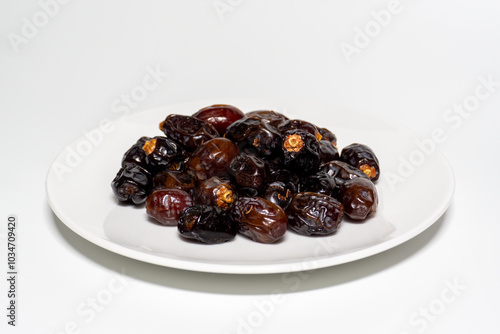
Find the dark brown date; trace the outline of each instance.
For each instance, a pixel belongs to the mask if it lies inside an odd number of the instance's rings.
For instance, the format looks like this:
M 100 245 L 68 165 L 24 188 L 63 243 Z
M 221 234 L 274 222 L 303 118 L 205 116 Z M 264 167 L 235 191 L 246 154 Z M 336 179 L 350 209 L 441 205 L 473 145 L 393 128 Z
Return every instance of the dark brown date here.
M 284 115 L 280 113 L 270 110 L 258 110 L 250 112 L 249 112 L 244 115 L 246 116 L 253 117 L 257 117 L 259 118 L 264 122 L 270 125 L 275 128 L 278 128 L 279 125 L 284 122 L 288 120 L 288 118 Z
M 334 179 L 324 171 L 320 171 L 315 173 L 301 179 L 299 183 L 299 187 L 298 192 L 313 192 L 322 194 L 330 196 L 334 193 L 335 187 L 336 185 Z
M 240 197 L 235 203 L 232 213 L 233 220 L 238 224 L 238 229 L 239 233 L 255 241 L 263 243 L 273 243 L 282 238 L 287 229 L 287 217 L 283 209 L 277 205 L 259 197 Z
M 198 182 L 201 182 L 213 176 L 228 177 L 227 168 L 231 162 L 240 152 L 238 145 L 232 141 L 226 138 L 214 138 L 201 145 L 188 159 L 186 168 L 188 172 L 195 176 Z
M 172 188 L 180 189 L 185 191 L 192 195 L 195 187 L 195 181 L 193 176 L 184 171 L 168 170 L 163 170 L 154 175 L 153 180 L 153 190 L 167 189 Z
M 166 117 L 164 121 L 160 123 L 159 128 L 164 132 L 166 136 L 179 143 L 186 149 L 189 151 L 193 151 L 205 142 L 211 139 L 219 137 L 219 134 L 215 128 L 209 123 L 191 116 L 179 115 L 173 114 Z
M 145 142 L 143 146 L 143 150 L 145 153 L 145 159 L 150 170 L 154 171 L 170 167 L 173 163 L 181 159 L 185 153 L 182 147 L 176 142 L 166 137 L 157 136 Z
M 353 179 L 359 177 L 363 178 L 368 179 L 368 176 L 360 170 L 344 162 L 340 161 L 333 161 L 326 164 L 322 165 L 320 169 L 325 172 L 331 177 L 332 177 L 335 183 L 335 187 L 334 194 L 335 196 L 337 194 L 341 186 L 348 180 Z
M 183 211 L 188 207 L 193 205 L 192 197 L 185 191 L 178 189 L 165 189 L 161 190 L 158 190 L 149 195 L 146 201 L 146 209 L 147 215 L 159 222 L 160 224 L 168 226 L 176 226 Z
M 235 122 L 228 127 L 226 132 L 225 137 L 237 142 L 241 149 L 245 151 L 252 152 L 262 157 L 268 157 L 275 156 L 279 153 L 280 147 L 281 137 L 278 131 L 268 123 L 266 123 L 263 119 L 256 116 L 245 116 L 245 117 Z
M 228 171 L 232 178 L 239 187 L 252 188 L 258 190 L 262 189 L 269 180 L 269 169 L 266 163 L 256 156 L 249 155 L 245 153 L 241 153 L 232 160 L 229 166 Z
M 152 184 L 151 175 L 147 170 L 138 165 L 132 164 L 127 164 L 119 170 L 111 184 L 112 189 L 116 197 L 123 202 L 130 202 L 136 204 L 140 204 L 144 202 L 151 191 Z
M 363 172 L 373 181 L 377 181 L 380 175 L 380 170 L 379 163 L 378 159 L 375 154 L 371 148 L 365 145 L 357 143 L 355 143 L 348 146 L 344 147 L 341 153 L 340 160 L 341 160 L 359 169 Z
M 121 164 L 123 167 L 130 164 L 134 165 L 138 165 L 148 170 L 148 165 L 146 161 L 146 155 L 143 149 L 144 144 L 149 140 L 153 138 L 143 136 L 131 147 L 126 152 L 123 156 Z
M 328 235 L 337 231 L 341 222 L 344 210 L 342 204 L 330 196 L 309 192 L 302 192 L 295 195 L 292 200 L 286 211 L 288 218 L 289 227 L 296 232 L 302 235 Z
M 318 128 L 313 124 L 309 122 L 301 120 L 295 119 L 291 120 L 288 120 L 284 122 L 278 126 L 278 130 L 282 133 L 283 133 L 289 130 L 298 129 L 308 132 L 316 137 L 317 140 L 320 141 L 322 137 L 318 130 Z
M 337 148 L 329 141 L 323 140 L 320 141 L 321 163 L 324 164 L 335 160 L 339 160 L 340 158 Z
M 194 199 L 196 204 L 205 205 L 215 206 L 221 209 L 225 210 L 231 208 L 238 196 L 237 193 L 236 188 L 228 179 L 217 177 L 212 177 L 200 183 L 196 191 L 195 197 Z
M 338 199 L 343 205 L 345 214 L 352 219 L 357 220 L 365 220 L 369 214 L 376 212 L 378 203 L 378 196 L 377 191 L 373 183 L 369 180 L 365 178 L 355 178 L 345 182 L 339 190 Z
M 180 235 L 186 238 L 191 239 L 208 244 L 217 244 L 229 241 L 235 238 L 238 229 L 236 224 L 227 214 L 213 206 L 201 205 L 196 205 L 187 208 L 180 216 L 178 225 L 177 225 Z
M 321 152 L 319 143 L 315 136 L 303 130 L 297 129 L 285 131 L 282 135 L 282 151 L 284 155 L 284 166 L 300 175 L 310 174 L 318 170 L 321 162 Z
M 318 130 L 322 137 L 321 138 L 322 141 L 327 141 L 331 142 L 334 147 L 337 148 L 337 139 L 336 135 L 329 130 L 325 128 L 318 128 Z
M 265 199 L 277 205 L 286 210 L 291 201 L 293 194 L 294 194 L 293 189 L 290 189 L 289 184 L 279 181 L 271 182 L 264 192 L 262 196 Z

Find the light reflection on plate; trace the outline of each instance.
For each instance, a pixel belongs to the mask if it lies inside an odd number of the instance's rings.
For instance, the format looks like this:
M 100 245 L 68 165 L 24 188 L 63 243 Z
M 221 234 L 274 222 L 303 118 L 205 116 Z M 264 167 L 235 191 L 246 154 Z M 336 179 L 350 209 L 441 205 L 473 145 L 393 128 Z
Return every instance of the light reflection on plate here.
M 287 272 L 331 266 L 364 258 L 394 247 L 416 236 L 434 223 L 447 209 L 452 199 L 454 188 L 454 179 L 450 166 L 437 150 L 429 155 L 421 165 L 415 166 L 411 174 L 397 182 L 385 178 L 383 173 L 399 175 L 401 160 L 416 149 L 415 136 L 404 129 L 364 114 L 340 109 L 329 106 L 297 101 L 261 99 L 233 99 L 227 99 L 184 103 L 141 112 L 116 121 L 111 131 L 103 136 L 102 142 L 83 153 L 80 149 L 88 144 L 85 135 L 64 149 L 54 162 L 47 175 L 46 186 L 49 203 L 62 222 L 79 235 L 93 243 L 118 254 L 146 262 L 177 268 L 197 271 L 227 273 L 249 273 L 253 274 Z M 217 103 L 233 104 L 246 112 L 261 109 L 272 109 L 284 113 L 291 118 L 300 118 L 330 129 L 337 135 L 340 148 L 354 142 L 366 143 L 375 151 L 381 164 L 381 177 L 377 184 L 380 203 L 377 214 L 363 223 L 343 222 L 337 234 L 325 237 L 304 237 L 288 231 L 283 240 L 275 244 L 267 245 L 253 242 L 242 236 L 238 236 L 233 241 L 218 245 L 203 245 L 182 240 L 175 227 L 160 226 L 148 219 L 144 209 L 119 204 L 112 195 L 110 183 L 119 168 L 122 155 L 139 137 L 161 135 L 158 129 L 158 123 L 171 113 L 190 115 L 202 107 Z

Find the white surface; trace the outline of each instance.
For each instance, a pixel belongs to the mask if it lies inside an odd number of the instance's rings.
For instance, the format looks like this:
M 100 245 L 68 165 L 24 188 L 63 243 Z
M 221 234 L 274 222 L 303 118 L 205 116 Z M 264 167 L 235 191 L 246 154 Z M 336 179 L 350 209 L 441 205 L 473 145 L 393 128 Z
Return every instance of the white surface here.
M 176 268 L 207 272 L 237 274 L 261 274 L 294 272 L 312 268 L 316 269 L 346 263 L 376 254 L 396 246 L 419 234 L 438 220 L 451 203 L 455 187 L 453 173 L 448 163 L 439 152 L 433 152 L 410 182 L 394 184 L 387 178 L 382 177 L 376 186 L 380 202 L 377 213 L 361 224 L 344 220 L 336 233 L 328 237 L 312 238 L 289 232 L 277 243 L 270 245 L 253 242 L 239 235 L 235 240 L 219 245 L 206 246 L 182 240 L 175 228 L 153 224 L 148 218 L 144 208 L 120 205 L 112 195 L 110 182 L 115 176 L 124 152 L 139 138 L 145 135 L 152 137 L 161 134 L 156 125 L 171 113 L 191 115 L 202 107 L 214 104 L 219 100 L 204 100 L 166 106 L 134 114 L 112 123 L 113 132 L 88 155 L 82 163 L 70 172 L 67 166 L 90 143 L 89 136 L 82 136 L 62 150 L 50 168 L 46 184 L 48 201 L 55 214 L 68 227 L 87 240 L 113 252 L 146 262 Z M 412 151 L 413 142 L 420 140 L 406 130 L 376 119 L 369 115 L 316 103 L 285 99 L 243 99 L 226 98 L 220 99 L 246 112 L 265 109 L 285 111 L 290 119 L 306 119 L 305 110 L 312 109 L 325 115 L 321 122 L 322 126 L 331 129 L 335 125 L 336 138 L 345 143 L 361 142 L 369 144 L 381 161 L 382 176 L 398 169 L 399 161 L 394 155 L 395 147 L 399 151 Z M 433 192 L 428 192 L 428 184 L 433 184 Z M 99 132 L 97 127 L 91 133 Z
M 220 19 L 211 1 L 72 1 L 65 5 L 15 53 L 7 36 L 11 32 L 21 35 L 25 18 L 29 20 L 42 8 L 34 1 L 3 1 L 0 5 L 0 48 L 1 176 L 0 205 L 2 261 L 6 262 L 5 238 L 7 214 L 19 215 L 19 301 L 18 328 L 9 328 L 2 314 L 1 333 L 134 333 L 138 332 L 237 333 L 315 332 L 362 333 L 498 333 L 497 311 L 500 307 L 500 270 L 498 264 L 500 226 L 495 208 L 499 183 L 495 174 L 498 164 L 500 86 L 485 87 L 480 78 L 500 82 L 499 5 L 497 1 L 401 1 L 400 11 L 348 63 L 340 49 L 342 42 L 353 44 L 357 29 L 373 26 L 372 12 L 387 8 L 388 1 L 358 1 L 354 3 L 327 1 L 230 1 L 234 8 Z M 53 215 L 47 203 L 44 184 L 49 165 L 66 145 L 105 120 L 166 104 L 225 96 L 301 98 L 357 110 L 404 125 L 426 139 L 437 129 L 443 129 L 444 139 L 437 145 L 451 163 L 458 183 L 452 206 L 438 222 L 417 237 L 393 249 L 359 261 L 304 273 L 264 275 L 227 275 L 196 273 L 141 263 L 96 247 L 69 230 Z M 124 105 L 122 94 L 140 93 L 149 66 L 169 74 L 157 76 L 157 88 L 150 79 L 145 99 Z M 453 105 L 474 102 L 475 93 L 482 97 L 473 112 L 453 113 Z M 0 295 L 5 306 L 6 280 L 0 280 Z M 309 118 L 322 119 L 322 115 L 311 109 Z M 411 152 L 395 152 L 396 157 L 408 158 Z

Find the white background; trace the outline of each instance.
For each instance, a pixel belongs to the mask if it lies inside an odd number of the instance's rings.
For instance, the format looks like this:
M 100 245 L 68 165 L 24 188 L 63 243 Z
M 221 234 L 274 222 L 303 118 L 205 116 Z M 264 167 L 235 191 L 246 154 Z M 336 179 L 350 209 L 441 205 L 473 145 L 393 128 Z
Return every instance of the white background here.
M 402 0 L 382 28 L 373 15 L 387 9 L 391 1 L 279 1 L 203 0 L 182 1 L 74 0 L 54 7 L 54 1 L 45 0 L 52 15 L 46 15 L 38 1 L 3 0 L 0 5 L 0 79 L 1 187 L 0 194 L 1 246 L 0 267 L 6 272 L 6 223 L 9 213 L 19 216 L 19 247 L 18 316 L 16 328 L 6 325 L 7 283 L 3 277 L 0 284 L 0 331 L 10 333 L 287 333 L 499 333 L 500 298 L 498 193 L 500 100 L 500 6 L 497 1 Z M 169 73 L 158 86 L 128 112 L 133 112 L 176 102 L 219 97 L 297 97 L 359 110 L 408 127 L 425 139 L 437 128 L 445 129 L 446 139 L 439 147 L 456 172 L 456 193 L 450 209 L 436 224 L 414 239 L 379 255 L 344 265 L 291 275 L 225 275 L 190 272 L 151 265 L 117 255 L 95 246 L 72 232 L 53 214 L 46 200 L 44 180 L 51 163 L 65 146 L 104 120 L 123 116 L 115 107 L 124 105 L 119 99 L 141 84 L 149 66 Z M 481 78 L 495 82 L 488 96 L 463 117 L 447 113 L 454 105 L 472 101 Z M 101 311 L 91 314 L 88 302 L 113 287 L 112 299 Z M 348 44 L 358 49 L 348 58 L 341 50 Z M 370 29 L 369 41 L 358 36 L 364 29 Z M 222 13 L 213 4 L 227 5 Z M 35 21 L 39 26 L 30 30 L 28 26 Z M 274 300 L 273 291 L 282 291 Z

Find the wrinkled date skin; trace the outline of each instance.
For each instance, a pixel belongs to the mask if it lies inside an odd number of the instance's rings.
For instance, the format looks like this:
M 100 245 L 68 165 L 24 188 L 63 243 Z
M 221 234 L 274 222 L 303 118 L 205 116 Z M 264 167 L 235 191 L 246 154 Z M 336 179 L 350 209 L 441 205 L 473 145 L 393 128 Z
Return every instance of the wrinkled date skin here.
M 246 236 L 252 240 L 262 243 L 274 243 L 283 237 L 287 229 L 287 217 L 283 209 L 277 205 L 259 197 L 240 197 L 235 203 L 232 213 L 232 218 L 238 225 L 238 229 L 239 233 Z
M 321 152 L 319 143 L 315 136 L 305 131 L 298 129 L 285 131 L 282 135 L 282 140 L 281 147 L 285 158 L 284 163 L 286 167 L 300 175 L 308 174 L 317 171 L 321 162 Z
M 179 218 L 178 229 L 179 233 L 184 237 L 208 244 L 217 244 L 229 241 L 235 238 L 238 230 L 237 225 L 227 214 L 213 206 L 201 205 L 195 205 L 186 209 Z
M 378 203 L 378 194 L 374 185 L 370 180 L 363 178 L 356 178 L 351 180 L 346 181 L 340 189 L 338 196 L 339 201 L 343 204 L 345 214 L 352 219 L 357 220 L 365 220 L 369 214 L 376 212 Z
M 337 148 L 337 139 L 336 135 L 329 130 L 325 128 L 318 128 L 318 130 L 322 137 L 321 136 L 321 141 L 327 141 L 331 142 L 334 147 Z
M 334 179 L 324 171 L 320 171 L 315 173 L 301 179 L 299 185 L 299 192 L 313 192 L 322 194 L 332 196 L 333 193 L 336 186 Z
M 146 161 L 146 155 L 143 149 L 144 144 L 149 140 L 153 138 L 143 136 L 131 147 L 126 152 L 123 156 L 121 164 L 123 167 L 130 164 L 133 165 L 138 165 L 148 170 L 148 165 Z
M 145 142 L 142 149 L 145 153 L 145 159 L 150 170 L 153 171 L 169 167 L 175 162 L 182 158 L 185 152 L 181 146 L 176 142 L 170 139 L 165 137 L 158 136 Z
M 266 163 L 257 157 L 245 153 L 241 153 L 233 159 L 230 164 L 228 170 L 229 173 L 239 187 L 252 188 L 259 190 L 263 188 L 268 181 L 270 175 L 269 169 Z
M 260 118 L 262 121 L 268 124 L 277 129 L 279 125 L 288 120 L 288 118 L 284 115 L 280 113 L 270 110 L 258 110 L 250 112 L 249 112 L 244 116 L 255 117 Z
M 196 194 L 194 199 L 196 204 L 204 205 L 208 205 L 215 206 L 221 209 L 226 210 L 232 207 L 238 196 L 237 193 L 236 188 L 228 179 L 217 177 L 212 177 L 200 183 L 196 191 Z
M 189 151 L 193 151 L 205 142 L 211 139 L 219 137 L 219 134 L 215 128 L 209 123 L 191 116 L 179 115 L 173 114 L 166 117 L 164 121 L 160 123 L 159 128 L 164 132 L 166 136 L 179 143 L 186 149 Z
M 340 156 L 336 147 L 329 141 L 325 140 L 321 140 L 320 142 L 321 162 L 323 164 L 336 160 L 340 160 Z
M 353 179 L 359 177 L 363 178 L 368 179 L 368 176 L 360 170 L 344 162 L 340 161 L 333 161 L 328 163 L 321 166 L 321 171 L 323 171 L 333 178 L 335 184 L 334 195 L 338 194 L 340 187 L 348 180 Z
M 191 195 L 193 194 L 195 187 L 195 181 L 193 177 L 185 171 L 167 170 L 163 170 L 154 175 L 153 180 L 153 190 L 167 189 L 172 188 L 180 189 L 185 191 Z
M 228 177 L 227 168 L 231 162 L 240 152 L 238 145 L 232 141 L 226 138 L 215 138 L 206 142 L 197 149 L 189 158 L 186 165 L 188 172 L 195 176 L 198 182 L 201 182 L 213 176 Z
M 186 192 L 181 189 L 170 189 L 157 190 L 147 197 L 146 202 L 146 211 L 149 216 L 159 222 L 160 224 L 168 226 L 176 226 L 183 211 L 188 207 L 193 205 L 192 197 Z
M 279 206 L 285 210 L 290 203 L 293 195 L 294 195 L 293 188 L 290 187 L 290 185 L 280 181 L 276 181 L 269 184 L 269 185 L 264 192 L 262 196 L 265 199 Z
M 111 184 L 112 189 L 116 197 L 123 202 L 130 202 L 137 205 L 143 203 L 151 192 L 152 184 L 151 174 L 145 169 L 138 165 L 128 164 L 119 170 Z
M 205 121 L 209 123 L 217 130 L 219 134 L 225 134 L 227 127 L 236 121 L 244 117 L 244 113 L 239 109 L 235 107 L 230 105 L 220 104 L 216 104 L 201 109 L 192 116 L 198 119 Z
M 299 191 L 298 190 L 299 178 L 296 174 L 297 173 L 292 172 L 287 169 L 281 169 L 275 170 L 271 175 L 271 181 L 274 182 L 278 181 L 283 182 L 290 191 L 294 194 Z
M 278 131 L 268 123 L 256 116 L 245 116 L 245 117 L 235 122 L 228 127 L 226 132 L 225 137 L 233 140 L 240 145 L 241 149 L 255 152 L 259 157 L 269 157 L 274 156 L 279 153 L 281 137 Z
M 327 235 L 332 234 L 338 230 L 344 211 L 342 204 L 333 198 L 325 195 L 309 192 L 302 192 L 295 195 L 292 200 L 286 211 L 290 228 L 299 234 L 308 236 L 313 235 Z
M 336 135 L 328 129 L 301 119 L 291 119 L 280 113 L 270 110 L 257 110 L 246 113 L 234 106 L 226 104 L 215 104 L 200 109 L 189 116 L 171 113 L 158 125 L 165 136 L 140 137 L 123 155 L 120 169 L 111 184 L 114 194 L 122 203 L 145 204 L 147 216 L 163 225 L 176 226 L 183 239 L 209 244 L 218 244 L 234 239 L 238 233 L 256 242 L 270 244 L 281 240 L 288 229 L 301 235 L 312 236 L 333 235 L 338 229 L 345 214 L 349 222 L 358 223 L 377 212 L 378 196 L 375 182 L 380 176 L 379 160 L 369 146 L 356 143 L 338 149 Z
M 316 137 L 317 140 L 320 141 L 322 137 L 317 128 L 315 125 L 309 122 L 301 120 L 295 119 L 291 120 L 288 120 L 278 126 L 278 130 L 282 133 L 283 133 L 289 130 L 299 129 L 308 132 Z
M 363 172 L 373 181 L 377 181 L 380 175 L 380 170 L 379 163 L 378 159 L 375 154 L 371 148 L 365 145 L 357 143 L 354 143 L 343 148 L 339 159 L 359 169 Z

